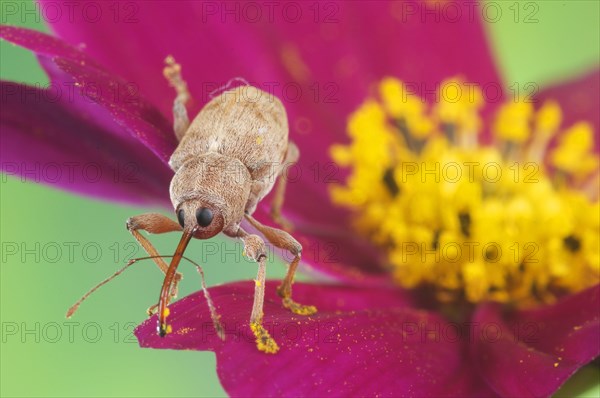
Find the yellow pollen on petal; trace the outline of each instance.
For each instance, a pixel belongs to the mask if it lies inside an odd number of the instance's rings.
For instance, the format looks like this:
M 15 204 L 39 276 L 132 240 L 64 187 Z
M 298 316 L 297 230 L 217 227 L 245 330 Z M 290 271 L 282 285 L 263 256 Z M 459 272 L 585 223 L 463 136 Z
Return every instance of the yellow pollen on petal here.
M 163 309 L 163 315 L 165 318 L 169 316 L 170 314 L 170 309 L 168 307 L 165 307 L 164 311 Z
M 440 84 L 437 103 L 431 108 L 420 98 L 409 92 L 407 85 L 395 78 L 385 78 L 379 85 L 378 98 L 367 99 L 349 118 L 347 129 L 350 140 L 349 145 L 334 144 L 329 153 L 339 166 L 348 168 L 350 172 L 345 182 L 329 186 L 332 202 L 353 210 L 353 228 L 384 251 L 392 279 L 405 288 L 427 287 L 440 302 L 465 301 L 475 303 L 488 300 L 526 306 L 549 302 L 564 294 L 579 291 L 600 282 L 600 207 L 597 194 L 582 188 L 585 182 L 591 186 L 598 174 L 598 158 L 593 151 L 594 137 L 590 123 L 577 123 L 561 132 L 562 112 L 556 102 L 546 102 L 536 111 L 532 104 L 522 101 L 500 105 L 491 128 L 501 145 L 480 145 L 478 140 L 483 128 L 480 112 L 484 105 L 480 90 L 455 76 Z M 558 135 L 558 145 L 550 154 L 547 150 L 548 142 L 553 135 Z M 545 168 L 546 163 L 556 168 L 557 174 Z
M 275 340 L 274 340 L 260 322 L 253 322 L 249 325 L 255 337 L 256 347 L 257 345 L 258 350 L 262 351 L 268 354 L 274 354 L 279 351 L 279 347 Z

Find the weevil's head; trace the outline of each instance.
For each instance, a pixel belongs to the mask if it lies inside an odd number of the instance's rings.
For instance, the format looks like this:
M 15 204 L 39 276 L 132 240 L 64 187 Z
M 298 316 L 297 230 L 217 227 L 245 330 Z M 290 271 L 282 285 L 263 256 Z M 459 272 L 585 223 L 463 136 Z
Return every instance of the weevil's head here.
M 185 230 L 196 229 L 194 237 L 200 239 L 207 239 L 212 237 L 234 225 L 238 224 L 243 219 L 245 207 L 250 194 L 251 178 L 249 171 L 239 160 L 213 153 L 195 157 L 184 163 L 177 171 L 171 182 L 170 189 L 171 200 L 179 222 Z

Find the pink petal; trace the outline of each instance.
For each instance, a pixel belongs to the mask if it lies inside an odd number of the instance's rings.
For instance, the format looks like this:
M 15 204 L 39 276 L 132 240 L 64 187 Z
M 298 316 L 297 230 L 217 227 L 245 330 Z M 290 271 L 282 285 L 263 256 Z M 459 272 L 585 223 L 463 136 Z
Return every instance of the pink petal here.
M 202 293 L 196 293 L 172 304 L 169 319 L 174 331 L 162 339 L 156 335 L 156 318 L 152 317 L 137 328 L 135 333 L 142 347 L 202 350 L 213 350 L 217 356 L 217 372 L 226 391 L 233 396 L 450 396 L 470 397 L 494 396 L 470 365 L 461 341 L 448 341 L 442 338 L 428 339 L 424 330 L 446 327 L 447 323 L 435 314 L 410 308 L 410 302 L 399 291 L 387 289 L 365 289 L 337 286 L 296 284 L 294 288 L 295 299 L 318 306 L 320 312 L 310 317 L 297 316 L 284 309 L 275 294 L 275 282 L 267 283 L 264 323 L 280 346 L 280 351 L 274 355 L 263 354 L 257 350 L 248 326 L 248 319 L 252 304 L 254 283 L 250 281 L 215 287 L 210 290 L 227 332 L 227 338 L 224 343 L 215 336 Z
M 139 87 L 137 83 L 125 81 L 112 75 L 88 61 L 88 57 L 75 48 L 71 47 L 55 38 L 36 31 L 8 26 L 0 26 L 0 37 L 6 40 L 29 49 L 38 55 L 40 62 L 49 75 L 52 83 L 62 91 L 76 92 L 71 102 L 72 108 L 86 112 L 103 126 L 114 122 L 122 128 L 109 130 L 121 135 L 126 132 L 147 147 L 166 163 L 176 145 L 176 140 L 169 122 L 139 94 Z M 156 75 L 162 78 L 162 71 L 158 70 Z
M 101 128 L 114 135 L 118 139 L 134 140 L 143 143 L 166 163 L 175 145 L 171 128 L 158 112 L 140 98 L 137 92 L 132 98 L 125 89 L 129 84 L 109 74 L 100 68 L 92 68 L 86 55 L 55 38 L 30 30 L 4 26 L 0 32 L 5 39 L 37 51 L 41 63 L 49 74 L 55 87 L 63 92 L 77 84 L 77 89 L 70 92 L 69 103 L 65 103 L 65 108 L 72 108 L 71 113 L 79 113 L 92 120 Z M 377 252 L 364 242 L 339 227 L 332 231 L 319 225 L 315 228 L 306 223 L 298 225 L 314 237 L 301 239 L 305 247 L 305 261 L 309 262 L 322 271 L 337 278 L 357 280 L 361 283 L 375 282 L 379 283 L 381 269 L 373 266 L 378 258 Z M 157 173 L 156 180 L 163 184 L 164 193 L 160 193 L 161 198 L 166 197 L 168 190 L 168 180 L 172 174 L 168 171 L 162 170 Z M 312 196 L 311 189 L 316 184 L 305 181 L 302 197 Z M 91 193 L 111 195 L 111 190 L 94 189 Z M 335 208 L 330 213 L 342 214 L 343 210 Z M 292 180 L 289 187 L 302 183 Z M 81 191 L 77 187 L 72 185 L 65 187 Z M 290 193 L 286 198 L 294 200 L 294 194 Z M 373 278 L 368 277 L 372 273 L 380 274 Z M 306 210 L 313 215 L 314 207 Z M 136 150 L 147 156 L 147 151 Z M 340 263 L 357 265 L 353 266 L 340 265 Z M 143 171 L 152 173 L 152 169 Z M 303 203 L 310 202 L 303 199 Z M 305 180 L 310 178 L 305 175 Z
M 388 272 L 380 264 L 384 262 L 383 253 L 352 231 L 327 230 L 321 225 L 310 225 L 299 218 L 291 220 L 295 221 L 294 230 L 289 232 L 303 246 L 301 264 L 303 272 L 309 273 L 319 278 L 328 277 L 338 281 L 364 286 L 378 285 L 383 286 L 393 286 Z M 266 211 L 264 211 L 265 206 L 260 206 L 254 216 L 264 224 L 277 228 Z M 243 227 L 249 231 L 253 229 L 249 224 Z
M 133 82 L 138 82 L 142 91 L 166 114 L 170 114 L 172 91 L 157 74 L 166 55 L 171 54 L 181 63 L 192 93 L 201 105 L 208 100 L 208 92 L 239 75 L 282 98 L 290 115 L 291 139 L 297 142 L 302 152 L 299 165 L 302 176 L 290 185 L 286 211 L 291 216 L 301 217 L 310 225 L 324 225 L 325 229 L 337 232 L 347 230 L 350 214 L 330 204 L 327 186 L 333 178 L 340 180 L 344 176 L 329 163 L 328 148 L 334 141 L 343 141 L 347 117 L 369 94 L 371 85 L 386 75 L 397 76 L 413 84 L 421 95 L 435 90 L 435 83 L 454 74 L 461 74 L 470 81 L 485 84 L 500 81 L 486 41 L 476 4 L 464 5 L 458 2 L 462 16 L 456 20 L 443 17 L 429 5 L 419 2 L 349 2 L 295 3 L 302 15 L 298 21 L 290 21 L 290 14 L 284 14 L 281 3 L 272 16 L 258 3 L 264 17 L 259 21 L 251 20 L 240 11 L 226 14 L 225 7 L 242 7 L 243 3 L 189 2 L 173 5 L 154 1 L 131 3 L 115 24 L 113 5 L 99 3 L 103 17 L 93 23 L 82 20 L 59 19 L 51 28 L 71 44 L 85 43 L 85 50 L 114 72 Z M 295 91 L 298 87 L 302 94 L 296 99 Z
M 484 378 L 495 391 L 502 396 L 537 397 L 551 395 L 578 369 L 600 355 L 600 284 L 580 293 L 569 296 L 553 305 L 525 311 L 521 311 L 505 316 L 498 305 L 489 304 L 481 306 L 474 315 L 473 323 L 479 325 L 480 336 L 472 350 L 472 358 Z
M 585 121 L 589 122 L 594 126 L 596 139 L 595 144 L 596 152 L 600 151 L 600 119 L 600 69 L 596 69 L 575 79 L 544 89 L 536 98 L 538 104 L 542 104 L 546 100 L 557 100 L 561 107 L 563 112 L 563 127 L 568 127 L 579 121 Z
M 75 46 L 83 44 L 84 51 L 105 66 L 112 72 L 130 81 L 139 83 L 142 90 L 165 114 L 170 114 L 172 106 L 172 90 L 160 74 L 166 55 L 173 55 L 183 66 L 184 75 L 196 100 L 200 101 L 196 108 L 209 100 L 208 94 L 234 77 L 241 76 L 249 80 L 268 76 L 271 82 L 278 81 L 276 65 L 265 51 L 264 43 L 257 41 L 255 35 L 247 35 L 249 28 L 256 28 L 257 24 L 249 23 L 222 23 L 221 18 L 210 14 L 213 4 L 192 1 L 179 3 L 176 7 L 169 1 L 133 1 L 119 7 L 117 17 L 114 5 L 101 2 L 94 4 L 102 17 L 91 23 L 85 17 L 50 23 L 52 30 L 60 37 Z M 63 5 L 63 11 L 67 12 L 68 5 Z
M 394 75 L 424 87 L 419 89 L 425 96 L 435 83 L 454 74 L 461 74 L 473 81 L 482 84 L 500 82 L 486 39 L 476 4 L 465 5 L 458 2 L 446 8 L 416 1 L 393 5 L 387 2 L 329 2 L 322 6 L 296 4 L 301 16 L 290 21 L 290 7 L 275 8 L 271 16 L 267 14 L 267 5 L 256 5 L 264 14 L 257 20 L 252 20 L 239 4 L 233 5 L 186 2 L 174 7 L 168 2 L 129 2 L 123 13 L 115 16 L 115 6 L 108 4 L 97 4 L 103 17 L 91 24 L 86 18 L 59 18 L 50 27 L 61 37 L 73 45 L 85 44 L 84 50 L 112 71 L 132 81 L 147 82 L 157 80 L 152 70 L 161 69 L 165 55 L 173 54 L 190 73 L 186 76 L 192 90 L 204 103 L 207 99 L 207 90 L 238 76 L 261 83 L 305 83 L 303 77 L 320 84 L 335 83 L 341 91 L 332 97 L 336 102 L 321 101 L 310 95 L 302 96 L 299 105 L 328 119 L 339 128 L 334 133 L 339 135 L 343 130 L 345 118 L 366 96 L 371 83 L 386 75 Z M 165 96 L 170 90 L 165 82 L 143 87 L 165 112 L 170 111 L 171 103 Z M 305 71 L 292 71 L 282 64 L 286 54 L 293 58 L 295 53 L 306 66 Z M 454 19 L 448 16 L 457 12 L 463 16 Z M 131 58 L 138 62 L 122 62 Z
M 24 180 L 41 182 L 87 195 L 140 204 L 168 204 L 168 184 L 172 172 L 156 157 L 136 140 L 121 133 L 116 134 L 95 123 L 94 119 L 80 109 L 76 113 L 64 96 L 57 100 L 59 91 L 45 90 L 3 81 L 0 90 L 2 113 L 0 123 L 2 134 L 1 156 L 3 173 L 19 176 Z M 113 131 L 123 130 L 113 120 L 104 120 Z

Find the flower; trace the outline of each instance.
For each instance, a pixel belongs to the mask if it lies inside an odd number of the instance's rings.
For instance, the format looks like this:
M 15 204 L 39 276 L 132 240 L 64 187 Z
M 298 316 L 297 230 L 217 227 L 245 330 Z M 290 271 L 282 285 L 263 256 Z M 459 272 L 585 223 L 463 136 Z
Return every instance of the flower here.
M 478 18 L 425 24 L 391 3 L 336 4 L 338 23 L 326 24 L 303 19 L 297 23 L 253 23 L 220 24 L 220 18 L 209 18 L 192 3 L 179 7 L 159 8 L 153 3 L 142 3 L 136 24 L 59 22 L 51 26 L 60 38 L 13 27 L 1 27 L 1 37 L 34 52 L 56 86 L 77 86 L 73 97 L 52 100 L 51 91 L 2 81 L 2 163 L 91 160 L 102 165 L 105 177 L 114 174 L 114 159 L 139 165 L 140 180 L 132 184 L 115 184 L 110 178 L 91 184 L 83 179 L 63 186 L 81 193 L 126 202 L 168 204 L 167 188 L 171 174 L 166 163 L 176 144 L 169 121 L 174 94 L 160 75 L 164 57 L 171 53 L 182 65 L 192 93 L 206 93 L 206 83 L 215 82 L 213 89 L 240 75 L 252 82 L 295 82 L 305 93 L 296 101 L 287 101 L 292 137 L 301 149 L 301 170 L 328 160 L 331 147 L 340 161 L 347 118 L 363 108 L 375 85 L 381 83 L 384 98 L 398 88 L 398 81 L 382 79 L 393 75 L 429 88 L 454 76 L 463 76 L 466 82 L 501 84 Z M 228 339 L 221 343 L 215 333 L 202 295 L 193 294 L 171 305 L 170 319 L 173 331 L 166 340 L 156 336 L 154 318 L 140 325 L 135 333 L 143 347 L 215 350 L 221 382 L 231 395 L 372 395 L 536 396 L 552 394 L 570 375 L 599 354 L 598 285 L 559 298 L 556 302 L 527 309 L 508 309 L 496 301 L 481 301 L 477 291 L 471 292 L 477 305 L 465 309 L 467 314 L 443 313 L 438 303 L 423 303 L 420 292 L 400 289 L 384 266 L 383 250 L 351 230 L 356 214 L 332 203 L 328 184 L 311 182 L 313 176 L 305 174 L 288 189 L 285 210 L 298 227 L 294 234 L 305 247 L 317 247 L 311 267 L 339 284 L 294 284 L 295 299 L 317 305 L 318 314 L 302 318 L 283 309 L 275 296 L 275 282 L 268 282 L 264 320 L 282 349 L 274 356 L 258 352 L 247 327 L 254 282 L 239 282 L 209 289 L 220 312 Z M 598 131 L 598 71 L 579 81 L 543 92 L 538 98 L 555 98 L 561 106 L 565 127 L 586 119 Z M 391 100 L 387 112 L 396 117 L 403 115 L 409 129 L 420 141 L 435 128 L 422 102 L 414 101 L 407 111 Z M 487 105 L 480 121 L 477 113 L 448 108 L 436 110 L 438 118 L 475 129 L 488 125 L 494 109 Z M 564 138 L 553 161 L 556 166 L 573 166 L 572 152 L 590 148 L 580 126 Z M 516 122 L 496 125 L 499 135 L 521 143 L 528 132 L 519 115 L 533 113 L 529 106 L 501 110 Z M 435 4 L 407 3 L 412 11 L 436 12 Z M 332 252 L 319 241 L 332 242 L 339 249 L 334 262 L 324 261 Z M 329 82 L 338 102 L 327 103 L 323 96 Z M 552 126 L 552 108 L 547 109 L 542 122 Z M 305 94 L 320 88 L 320 102 Z M 263 218 L 267 211 L 259 207 L 258 216 Z M 355 159 L 347 164 L 359 170 Z M 368 34 L 356 29 L 368 26 Z M 476 268 L 465 275 L 478 274 Z

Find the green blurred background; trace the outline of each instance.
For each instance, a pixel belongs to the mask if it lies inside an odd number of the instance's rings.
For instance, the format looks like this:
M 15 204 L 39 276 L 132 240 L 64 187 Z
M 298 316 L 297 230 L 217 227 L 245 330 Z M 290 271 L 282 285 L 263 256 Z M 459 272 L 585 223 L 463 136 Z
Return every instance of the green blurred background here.
M 145 318 L 145 309 L 155 301 L 163 277 L 152 263 L 140 263 L 117 280 L 103 288 L 85 304 L 73 319 L 65 320 L 65 311 L 82 293 L 117 269 L 130 257 L 145 255 L 124 228 L 125 218 L 155 209 L 122 206 L 76 196 L 44 186 L 28 183 L 2 175 L 0 184 L 2 260 L 1 269 L 1 320 L 0 396 L 77 396 L 81 397 L 104 396 L 225 396 L 216 375 L 214 354 L 205 352 L 163 351 L 140 349 L 131 333 L 134 326 Z M 488 25 L 490 38 L 495 47 L 497 59 L 508 82 L 537 82 L 540 86 L 574 75 L 598 64 L 600 55 L 599 1 L 548 1 L 520 3 L 518 18 L 511 7 L 518 3 L 511 1 L 493 2 L 501 7 L 503 14 L 499 21 Z M 2 79 L 44 85 L 47 80 L 34 58 L 24 50 L 0 42 L 0 63 Z M 254 277 L 255 268 L 252 264 L 233 261 L 222 261 L 217 257 L 205 268 L 209 285 Z M 600 396 L 598 367 L 591 366 L 577 373 L 557 395 L 562 396 Z M 2 15 L 1 22 L 47 31 L 42 20 L 29 13 L 25 18 Z M 176 244 L 177 235 L 152 237 L 159 252 L 171 253 Z M 199 281 L 195 272 L 185 268 L 187 276 L 182 285 L 180 297 L 198 289 Z M 278 261 L 268 270 L 269 278 L 281 278 L 285 269 Z M 190 245 L 190 256 L 199 258 L 202 245 Z M 535 11 L 537 22 L 525 23 L 526 17 Z M 219 239 L 231 250 L 235 251 L 235 242 Z M 69 242 L 76 244 L 71 258 L 68 248 Z M 13 255 L 5 249 L 18 247 L 18 253 Z M 28 1 L 21 6 L 33 10 L 33 3 Z M 28 249 L 38 253 L 39 259 L 33 254 L 22 255 Z

